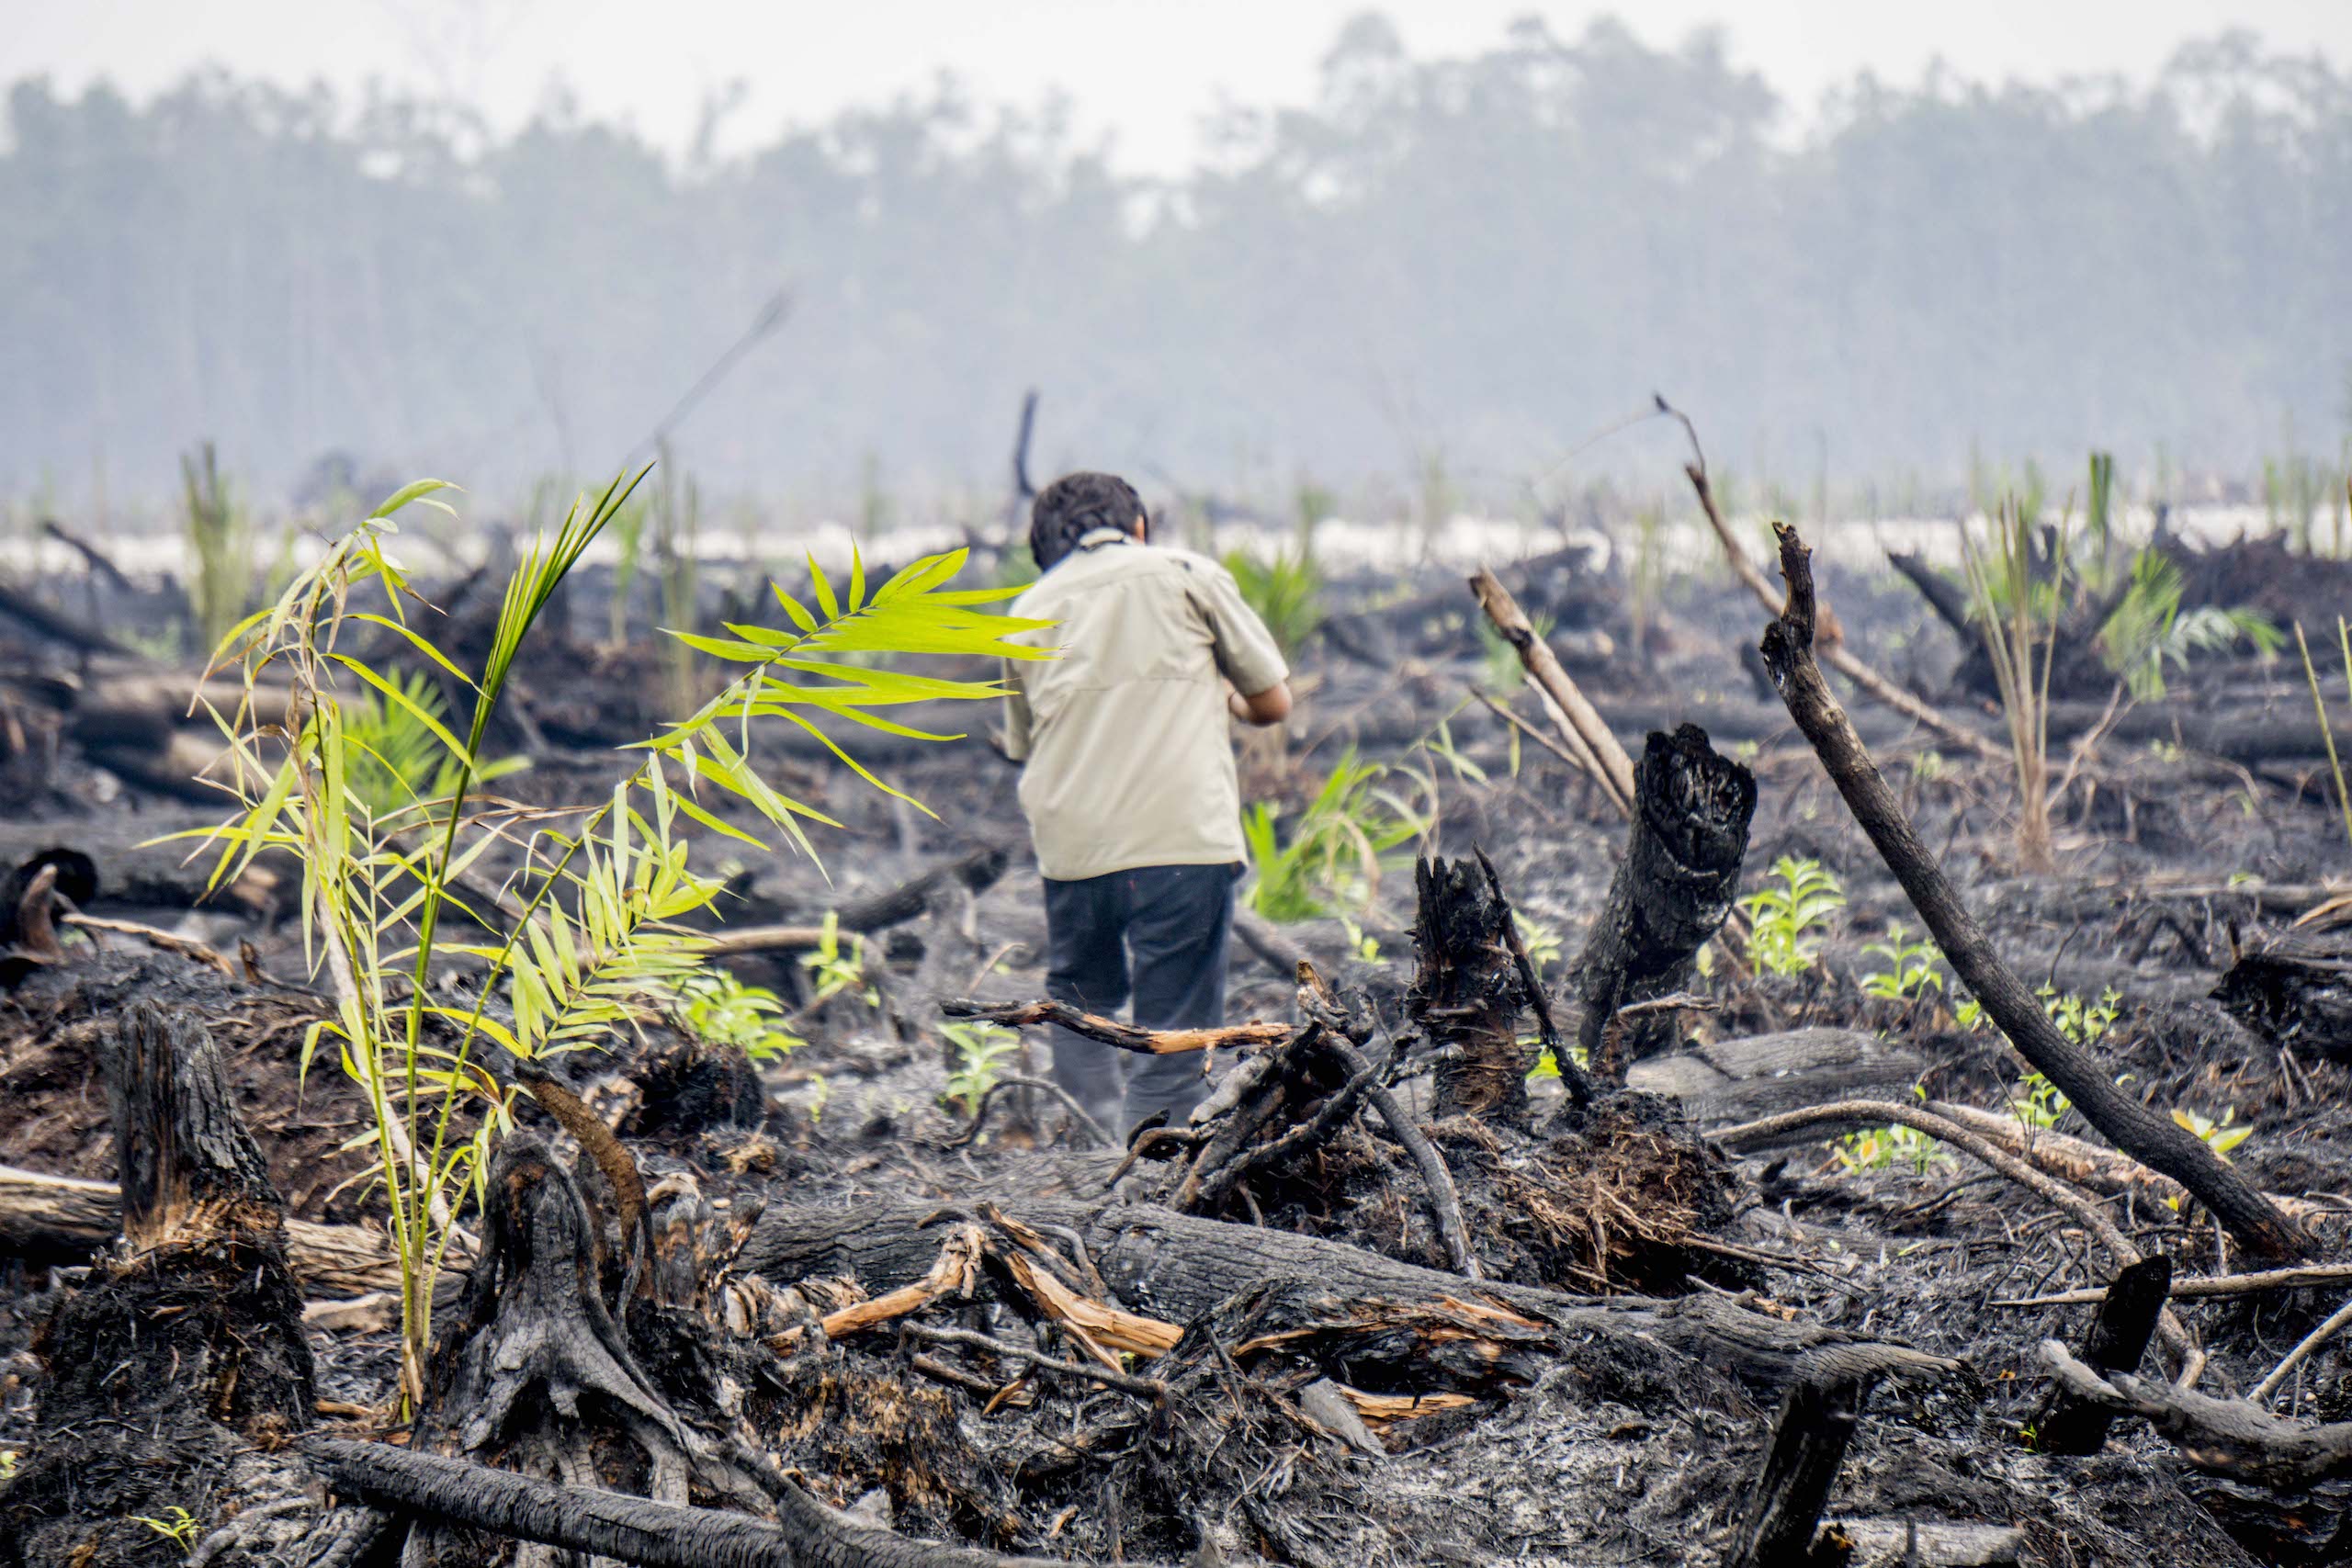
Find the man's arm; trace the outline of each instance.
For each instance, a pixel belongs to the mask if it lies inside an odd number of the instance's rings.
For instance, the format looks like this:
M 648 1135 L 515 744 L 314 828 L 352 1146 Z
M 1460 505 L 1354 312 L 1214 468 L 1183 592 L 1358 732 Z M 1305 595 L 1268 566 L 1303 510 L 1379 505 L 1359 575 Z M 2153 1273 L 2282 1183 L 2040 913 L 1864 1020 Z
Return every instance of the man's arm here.
M 1292 710 L 1292 695 L 1285 679 L 1276 681 L 1273 685 L 1259 693 L 1246 694 L 1238 690 L 1229 690 L 1227 695 L 1228 709 L 1237 719 L 1254 726 L 1266 727 L 1280 723 L 1286 719 Z
M 1242 596 L 1229 573 L 1213 562 L 1197 575 L 1204 592 L 1196 599 L 1206 617 L 1212 636 L 1216 664 L 1231 688 L 1227 693 L 1228 711 L 1243 723 L 1263 727 L 1282 722 L 1291 713 L 1292 698 L 1287 681 L 1289 671 L 1271 633 Z

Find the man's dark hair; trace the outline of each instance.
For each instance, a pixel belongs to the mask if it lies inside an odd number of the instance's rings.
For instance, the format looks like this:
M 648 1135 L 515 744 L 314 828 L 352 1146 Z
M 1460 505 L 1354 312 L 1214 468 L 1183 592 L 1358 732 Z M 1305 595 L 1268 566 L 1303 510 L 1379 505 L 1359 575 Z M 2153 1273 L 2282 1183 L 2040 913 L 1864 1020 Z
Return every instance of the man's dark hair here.
M 1134 487 L 1114 475 L 1081 471 L 1057 479 L 1038 493 L 1033 504 L 1029 546 L 1041 571 L 1049 570 L 1072 552 L 1087 533 L 1108 526 L 1128 534 L 1145 508 Z

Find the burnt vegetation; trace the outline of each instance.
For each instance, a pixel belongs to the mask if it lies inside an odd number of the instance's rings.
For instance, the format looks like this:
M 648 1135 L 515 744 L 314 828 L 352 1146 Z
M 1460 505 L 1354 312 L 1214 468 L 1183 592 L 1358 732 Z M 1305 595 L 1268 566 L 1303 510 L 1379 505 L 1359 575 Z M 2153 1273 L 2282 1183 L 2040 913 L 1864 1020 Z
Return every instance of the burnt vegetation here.
M 400 578 L 406 619 L 288 593 L 257 658 L 198 668 L 125 653 L 99 634 L 130 604 L 203 608 L 94 554 L 1 607 L 0 746 L 17 807 L 0 827 L 0 1563 L 380 1565 L 1114 1562 L 2319 1563 L 2352 1551 L 2352 1364 L 2346 1348 L 2352 1013 L 2338 669 L 2236 646 L 2158 649 L 2159 693 L 2115 630 L 2154 570 L 2039 521 L 2010 556 L 1917 558 L 1891 572 L 1782 526 L 1773 563 L 1751 561 L 1694 452 L 1686 542 L 1715 558 L 1647 599 L 1636 536 L 1556 528 L 1528 559 L 1373 572 L 1298 536 L 1300 711 L 1242 760 L 1258 821 L 1224 1024 L 1156 1032 L 1045 999 L 1043 921 L 1010 772 L 988 738 L 1000 621 L 958 592 L 1019 575 L 1003 515 L 972 520 L 969 556 L 831 565 L 766 581 L 715 566 L 650 584 L 565 550 L 691 491 L 591 496 L 543 549 L 431 525 L 478 567 Z M 1043 1029 L 1198 1066 L 1212 1086 L 1196 1113 L 1115 1140 L 1051 1083 Z M 2206 607 L 2333 629 L 2337 580 L 2314 568 L 2302 598 L 2238 564 L 2277 545 L 2158 537 L 2174 617 Z M 342 810 L 345 741 L 410 794 Z M 850 716 L 885 694 L 890 721 L 818 731 L 776 713 Z

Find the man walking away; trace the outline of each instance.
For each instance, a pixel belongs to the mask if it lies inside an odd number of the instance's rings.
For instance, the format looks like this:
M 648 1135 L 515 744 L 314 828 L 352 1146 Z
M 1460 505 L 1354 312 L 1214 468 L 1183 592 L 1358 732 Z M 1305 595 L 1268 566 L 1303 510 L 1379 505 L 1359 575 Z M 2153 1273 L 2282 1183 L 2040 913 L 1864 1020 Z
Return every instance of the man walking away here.
M 1109 1017 L 1132 998 L 1134 1023 L 1153 1030 L 1221 1025 L 1234 894 L 1245 854 L 1228 716 L 1257 726 L 1279 723 L 1291 711 L 1286 668 L 1275 643 L 1222 566 L 1198 554 L 1150 545 L 1143 503 L 1126 481 L 1105 474 L 1076 473 L 1056 480 L 1035 499 L 1030 540 L 1043 577 L 1011 607 L 1012 615 L 1057 623 L 1027 637 L 1063 649 L 1056 660 L 1008 662 L 1007 753 L 1024 763 L 1018 795 L 1030 823 L 1044 885 L 1049 950 L 1046 987 L 1054 998 Z M 1052 1041 L 1055 1078 L 1105 1127 L 1125 1133 L 1159 1111 L 1180 1124 L 1205 1093 L 1201 1060 L 1193 1055 L 1137 1057 L 1057 1028 Z

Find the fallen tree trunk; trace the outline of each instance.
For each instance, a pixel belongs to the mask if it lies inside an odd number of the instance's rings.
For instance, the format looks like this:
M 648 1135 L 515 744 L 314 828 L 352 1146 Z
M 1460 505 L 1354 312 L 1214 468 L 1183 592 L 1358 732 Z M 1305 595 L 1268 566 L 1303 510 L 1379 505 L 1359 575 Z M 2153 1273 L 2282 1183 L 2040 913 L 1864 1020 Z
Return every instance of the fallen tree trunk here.
M 1626 849 L 1576 970 L 1584 1009 L 1579 1040 L 1593 1072 L 1605 1081 L 1623 1082 L 1625 1060 L 1657 1054 L 1674 1040 L 1671 1020 L 1646 1021 L 1631 1026 L 1622 1052 L 1610 1049 L 1620 1009 L 1681 990 L 1694 971 L 1696 953 L 1721 928 L 1733 908 L 1756 800 L 1756 784 L 1748 769 L 1715 752 L 1702 731 L 1686 724 L 1672 734 L 1652 733 L 1638 772 Z
M 1784 1386 L 1792 1377 L 1829 1371 L 1944 1375 L 1956 1362 L 1809 1324 L 1786 1322 L 1704 1294 L 1665 1301 L 1636 1297 L 1599 1298 L 1498 1281 L 1469 1281 L 1454 1274 L 1399 1262 L 1337 1241 L 1184 1215 L 1155 1205 L 1040 1200 L 999 1205 L 1000 1213 L 1045 1234 L 1077 1233 L 1099 1275 L 1128 1308 L 1169 1323 L 1184 1323 L 1271 1280 L 1296 1280 L 1335 1302 L 1372 1307 L 1484 1301 L 1566 1333 L 1624 1342 L 1662 1344 L 1761 1383 Z M 786 1283 L 805 1277 L 849 1275 L 876 1291 L 923 1279 L 938 1255 L 937 1223 L 956 1213 L 936 1204 L 868 1204 L 841 1212 L 773 1205 L 756 1224 L 737 1258 L 736 1270 Z
M 113 1183 L 45 1175 L 0 1165 L 0 1255 L 42 1264 L 85 1263 L 109 1245 L 121 1232 L 120 1189 Z M 362 1226 L 327 1225 L 288 1220 L 283 1226 L 287 1257 L 295 1278 L 313 1295 L 353 1295 L 398 1288 L 399 1269 L 379 1233 Z
M 2183 1183 L 2255 1255 L 2273 1261 L 2297 1261 L 2309 1255 L 2310 1237 L 2282 1215 L 2202 1141 L 2118 1089 L 2109 1071 L 2060 1032 L 2037 998 L 2000 959 L 1903 811 L 1826 683 L 1814 656 L 1815 598 L 1809 552 L 1792 529 L 1778 527 L 1788 592 L 1786 608 L 1767 629 L 1762 645 L 1765 660 L 1790 712 L 1814 746 L 1830 777 L 1929 929 L 1954 971 L 2022 1055 L 2066 1094 L 2091 1122 L 2118 1147 Z

